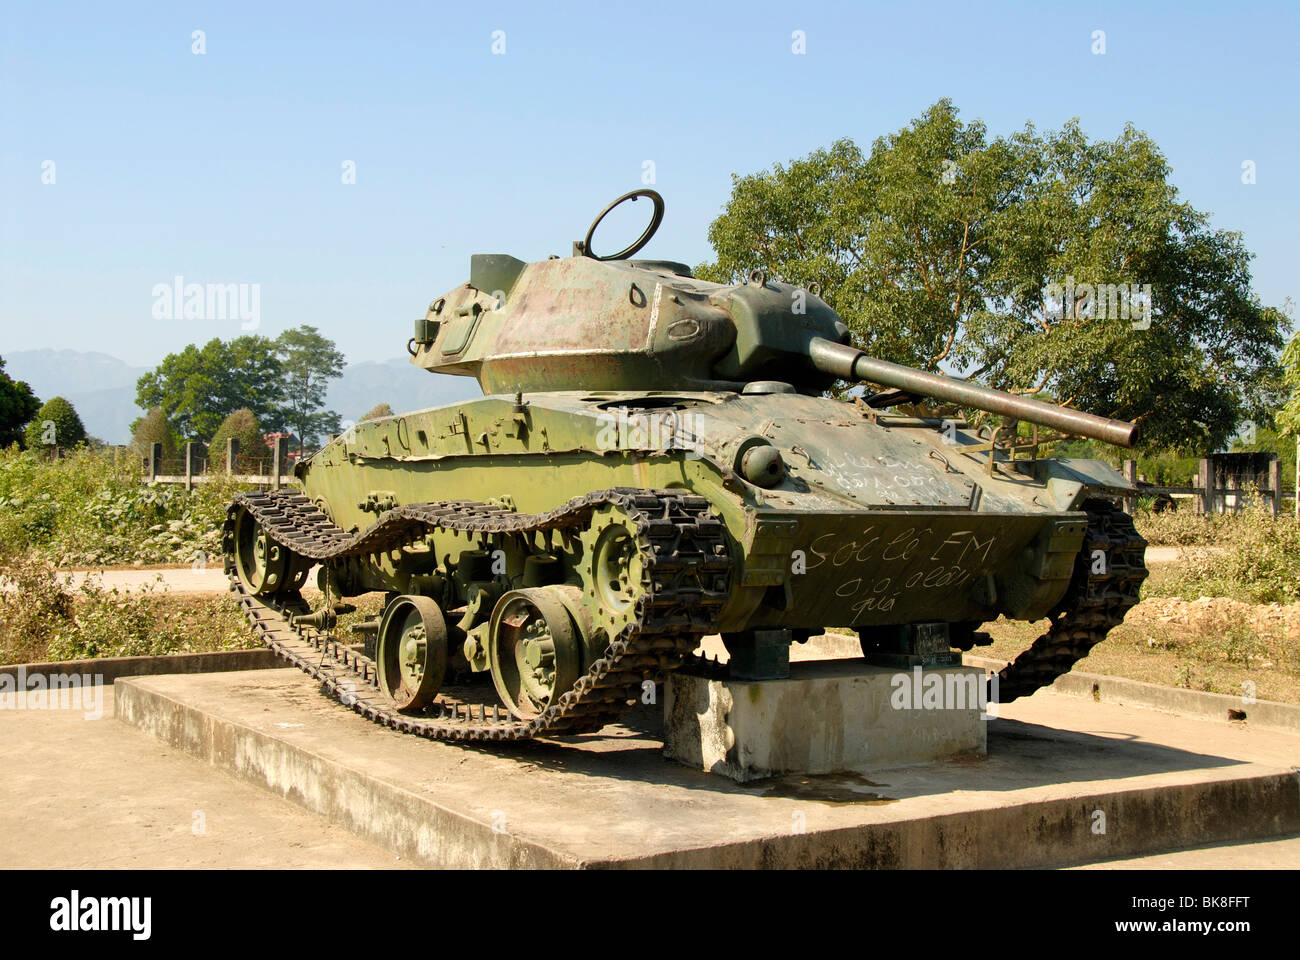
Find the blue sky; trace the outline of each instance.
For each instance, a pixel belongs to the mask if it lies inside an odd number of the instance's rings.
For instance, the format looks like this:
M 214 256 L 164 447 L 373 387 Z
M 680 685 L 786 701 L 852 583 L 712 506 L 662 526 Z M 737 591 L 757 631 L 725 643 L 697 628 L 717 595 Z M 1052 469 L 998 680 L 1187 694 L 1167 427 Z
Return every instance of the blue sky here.
M 466 280 L 471 252 L 507 252 L 528 260 L 564 253 L 608 199 L 639 185 L 648 159 L 668 206 L 666 225 L 644 254 L 695 263 L 709 256 L 705 230 L 727 200 L 732 172 L 750 173 L 849 136 L 865 148 L 945 96 L 996 135 L 1032 123 L 1050 129 L 1077 115 L 1090 137 L 1113 138 L 1130 120 L 1162 145 L 1184 198 L 1243 236 L 1255 254 L 1255 288 L 1267 304 L 1300 298 L 1300 191 L 1296 190 L 1300 28 L 1296 4 L 1122 3 L 555 3 L 5 4 L 0 17 L 0 173 L 3 239 L 0 285 L 0 354 L 46 346 L 103 351 L 145 366 L 188 343 L 243 333 L 237 320 L 155 319 L 153 287 L 181 275 L 186 282 L 260 284 L 261 334 L 311 322 L 336 340 L 352 362 L 397 357 L 428 300 Z M 794 30 L 806 32 L 806 55 L 790 52 Z M 1255 161 L 1257 183 L 1241 183 L 1242 161 Z M 1094 30 L 1105 30 L 1106 54 L 1092 54 Z M 356 183 L 342 184 L 343 162 L 355 163 Z M 192 53 L 194 30 L 204 30 L 205 54 Z M 42 183 L 42 164 L 53 160 L 55 183 Z M 505 54 L 491 52 L 497 30 L 505 32 Z

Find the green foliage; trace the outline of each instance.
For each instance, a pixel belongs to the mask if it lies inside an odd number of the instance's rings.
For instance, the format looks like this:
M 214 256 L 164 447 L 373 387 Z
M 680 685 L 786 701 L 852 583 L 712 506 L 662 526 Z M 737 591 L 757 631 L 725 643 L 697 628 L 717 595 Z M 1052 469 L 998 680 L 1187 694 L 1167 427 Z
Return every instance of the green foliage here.
M 1198 475 L 1200 458 L 1177 450 L 1156 450 L 1147 450 L 1136 458 L 1138 476 L 1157 486 L 1190 486 L 1194 477 Z
M 0 543 L 7 549 L 29 551 L 39 558 L 63 566 L 123 564 L 214 562 L 220 555 L 220 532 L 229 498 L 242 487 L 222 480 L 201 484 L 188 493 L 179 485 L 141 484 L 141 466 L 134 456 L 79 447 L 60 460 L 49 460 L 32 451 L 0 450 Z
M 19 553 L 0 557 L 0 578 L 12 588 L 0 592 L 0 664 L 126 656 L 138 656 L 258 646 L 258 641 L 246 630 L 236 607 L 220 598 L 179 598 L 151 589 L 131 592 L 105 588 L 95 577 L 87 577 L 75 588 L 50 565 L 32 556 Z
M 1296 455 L 1295 437 L 1285 435 L 1278 427 L 1258 426 L 1255 431 L 1254 442 L 1246 443 L 1242 437 L 1235 438 L 1231 444 L 1231 452 L 1268 452 L 1277 453 L 1282 469 L 1284 484 L 1288 483 L 1295 477 Z
M 358 422 L 362 422 L 394 416 L 394 412 L 389 404 L 385 403 L 379 403 L 363 415 Z
M 1300 435 L 1300 332 L 1297 332 L 1290 340 L 1283 352 L 1282 359 L 1282 379 L 1288 396 L 1277 416 L 1278 427 L 1288 436 L 1293 437 Z
M 239 451 L 236 460 L 247 460 L 268 455 L 262 431 L 253 412 L 247 408 L 241 408 L 228 415 L 213 436 L 209 446 L 209 458 L 210 468 L 214 470 L 224 470 L 226 466 L 227 439 L 233 437 L 238 441 Z
M 1281 311 L 1261 305 L 1250 289 L 1249 254 L 1237 233 L 1210 229 L 1206 215 L 1179 200 L 1158 145 L 1130 125 L 1114 141 L 1089 141 L 1074 120 L 1057 132 L 1039 133 L 1030 125 L 1008 137 L 990 138 L 981 123 L 962 123 L 950 101 L 941 100 L 910 125 L 876 141 L 867 157 L 848 139 L 762 174 L 733 177 L 732 197 L 708 232 L 717 260 L 697 268 L 702 279 L 735 283 L 757 267 L 795 284 L 820 283 L 824 297 L 848 323 L 858 343 L 874 355 L 929 370 L 954 369 L 996 388 L 1050 399 L 1107 416 L 1139 420 L 1147 445 L 1217 449 L 1244 416 L 1259 420 L 1279 400 L 1276 353 L 1286 321 Z M 1134 305 L 1100 299 L 1048 305 L 1049 285 L 1152 285 L 1150 329 L 1134 330 Z
M 56 396 L 44 404 L 28 424 L 24 436 L 24 446 L 30 449 L 45 447 L 72 448 L 87 441 L 87 435 L 81 420 L 74 408 L 65 398 Z
M 277 428 L 283 423 L 280 404 L 284 398 L 283 376 L 284 368 L 277 354 L 277 342 L 261 336 L 245 335 L 226 342 L 214 338 L 201 348 L 191 344 L 179 353 L 168 355 L 156 369 L 142 376 L 137 383 L 137 403 L 142 409 L 161 408 L 171 428 L 183 439 L 204 439 L 212 436 L 226 416 L 243 407 L 251 409 L 262 424 Z
M 314 448 L 320 434 L 340 432 L 340 418 L 336 412 L 325 410 L 325 393 L 330 381 L 341 376 L 345 359 L 331 340 L 322 336 L 314 326 L 305 326 L 284 331 L 276 341 L 276 350 L 284 373 L 284 421 L 293 428 L 299 438 L 300 448 Z
M 141 377 L 137 383 L 137 404 L 145 409 L 160 408 L 169 430 L 181 439 L 207 440 L 214 437 L 223 420 L 240 409 L 248 409 L 266 432 L 279 432 L 291 427 L 305 445 L 312 445 L 320 434 L 339 431 L 338 413 L 324 409 L 325 393 L 329 381 L 341 375 L 345 357 L 313 326 L 287 330 L 274 340 L 252 334 L 225 341 L 214 339 L 203 346 L 190 345 L 180 352 L 168 355 L 157 368 Z
M 1180 562 L 1178 572 L 1163 590 L 1192 598 L 1203 595 L 1228 597 L 1250 603 L 1300 603 L 1300 525 L 1285 514 L 1275 519 L 1261 501 L 1253 499 L 1241 513 L 1204 517 L 1183 510 L 1158 514 L 1139 513 L 1135 520 L 1138 530 L 1151 544 L 1213 549 L 1191 549 Z
M 23 427 L 36 414 L 40 407 L 40 403 L 26 382 L 13 380 L 4 371 L 4 360 L 0 356 L 0 449 L 23 441 Z
M 145 416 L 136 420 L 132 425 L 133 437 L 132 450 L 138 457 L 147 458 L 154 443 L 163 444 L 163 457 L 170 457 L 175 455 L 178 445 L 175 435 L 169 425 L 165 414 L 160 407 L 152 407 Z

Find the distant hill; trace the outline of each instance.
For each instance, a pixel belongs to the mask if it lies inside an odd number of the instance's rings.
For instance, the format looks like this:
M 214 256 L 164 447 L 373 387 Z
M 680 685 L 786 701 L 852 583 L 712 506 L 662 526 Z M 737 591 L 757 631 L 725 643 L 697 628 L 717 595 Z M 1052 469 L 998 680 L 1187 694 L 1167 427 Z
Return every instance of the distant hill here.
M 131 442 L 130 424 L 143 413 L 135 404 L 137 379 L 152 368 L 134 367 L 108 354 L 67 350 L 42 349 L 4 354 L 7 375 L 28 382 L 41 401 L 63 395 L 77 410 L 88 432 L 109 443 L 124 444 Z M 371 361 L 347 365 L 341 378 L 332 383 L 327 393 L 327 405 L 345 420 L 356 420 L 382 401 L 398 412 L 457 402 L 481 395 L 474 379 L 431 374 L 412 365 L 404 358 L 378 362 Z
M 134 404 L 136 380 L 150 368 L 134 367 L 108 354 L 70 350 L 41 349 L 4 354 L 6 372 L 15 379 L 26 381 L 42 402 L 61 395 L 76 408 L 88 433 L 110 443 L 128 443 L 130 439 L 130 423 L 142 413 Z

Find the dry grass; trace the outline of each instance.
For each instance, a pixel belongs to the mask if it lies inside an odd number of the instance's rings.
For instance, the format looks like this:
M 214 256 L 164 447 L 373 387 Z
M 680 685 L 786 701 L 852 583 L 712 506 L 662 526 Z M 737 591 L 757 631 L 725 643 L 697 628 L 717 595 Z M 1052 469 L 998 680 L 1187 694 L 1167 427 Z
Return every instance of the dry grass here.
M 1174 598 L 1151 598 L 1133 608 L 1120 626 L 1075 666 L 1075 670 L 1209 692 L 1238 695 L 1247 689 L 1242 684 L 1254 683 L 1257 698 L 1300 704 L 1300 604 L 1284 607 L 1277 605 L 1254 606 L 1220 598 L 1207 598 L 1190 602 Z M 974 653 L 1010 661 L 1046 629 L 1047 621 L 1034 624 L 1001 620 L 984 628 L 996 639 L 992 647 L 978 648 Z
M 56 577 L 54 568 L 32 557 L 23 555 L 0 559 L 0 575 L 11 587 L 0 592 L 0 664 L 252 648 L 258 646 L 236 605 L 225 595 L 172 594 L 158 590 L 130 591 L 103 588 L 93 576 L 74 589 Z

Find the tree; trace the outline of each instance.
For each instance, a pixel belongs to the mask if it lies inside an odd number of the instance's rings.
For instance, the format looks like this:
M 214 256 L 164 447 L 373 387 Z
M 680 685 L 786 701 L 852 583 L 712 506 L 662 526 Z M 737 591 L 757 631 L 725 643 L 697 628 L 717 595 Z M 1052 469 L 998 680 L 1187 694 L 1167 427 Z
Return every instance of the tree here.
M 267 450 L 262 430 L 253 412 L 246 407 L 235 411 L 225 418 L 212 437 L 209 448 L 209 462 L 215 467 L 225 468 L 227 439 L 232 437 L 238 441 L 240 457 L 266 457 Z
M 362 422 L 394 416 L 394 412 L 389 404 L 385 403 L 379 403 L 360 418 L 358 422 Z
M 201 348 L 191 344 L 180 352 L 168 355 L 157 368 L 141 377 L 137 383 L 137 404 L 144 409 L 161 408 L 171 427 L 184 439 L 209 439 L 227 415 L 243 407 L 249 408 L 262 423 L 277 427 L 281 424 L 280 404 L 284 395 L 283 368 L 277 354 L 277 342 L 265 337 L 247 334 L 227 342 L 214 338 Z
M 175 436 L 162 409 L 154 406 L 143 417 L 136 420 L 132 425 L 133 438 L 132 447 L 135 453 L 143 458 L 147 458 L 154 443 L 161 443 L 163 447 L 163 455 L 167 457 L 174 456 L 178 446 Z
M 1282 377 L 1285 388 L 1289 395 L 1277 416 L 1277 424 L 1284 434 L 1293 437 L 1300 435 L 1300 331 L 1291 338 L 1283 353 L 1282 360 L 1283 373 Z
M 27 426 L 24 437 L 25 447 L 32 449 L 47 447 L 71 448 L 85 442 L 87 435 L 82 421 L 72 405 L 63 397 L 57 396 L 43 404 Z
M 329 382 L 341 375 L 345 360 L 332 341 L 322 336 L 314 326 L 306 325 L 284 331 L 275 342 L 284 377 L 284 418 L 298 436 L 301 454 L 303 447 L 314 447 L 319 434 L 340 432 L 340 419 L 337 413 L 324 409 L 326 388 Z
M 708 231 L 717 259 L 697 269 L 703 279 L 735 283 L 757 268 L 796 284 L 820 283 L 824 297 L 849 325 L 858 344 L 876 356 L 928 370 L 961 374 L 994 387 L 1142 423 L 1144 444 L 1220 447 L 1243 418 L 1261 419 L 1277 401 L 1277 352 L 1286 320 L 1280 310 L 1262 305 L 1250 289 L 1249 254 L 1238 233 L 1210 229 L 1207 216 L 1180 200 L 1157 144 L 1130 125 L 1113 141 L 1089 142 L 1076 121 L 1043 135 L 1030 125 L 1010 137 L 990 138 L 981 123 L 962 123 L 950 101 L 941 100 L 910 125 L 876 141 L 867 157 L 849 139 L 759 175 L 733 176 L 732 198 Z
M 23 439 L 23 428 L 40 409 L 40 403 L 26 382 L 13 380 L 4 371 L 4 360 L 0 356 L 0 449 L 16 443 L 21 443 Z

